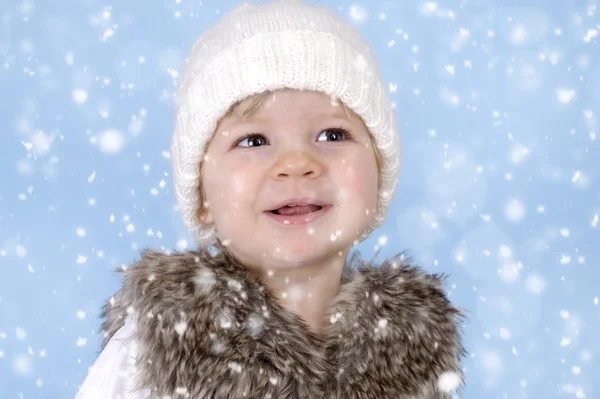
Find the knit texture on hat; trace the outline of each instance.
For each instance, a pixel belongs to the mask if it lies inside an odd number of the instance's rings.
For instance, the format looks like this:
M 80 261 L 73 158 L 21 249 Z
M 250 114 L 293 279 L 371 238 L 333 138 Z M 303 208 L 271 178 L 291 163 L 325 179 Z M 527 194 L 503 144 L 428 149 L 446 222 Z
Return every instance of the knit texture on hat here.
M 286 88 L 319 91 L 342 101 L 364 120 L 372 135 L 382 159 L 380 174 L 381 181 L 376 212 L 372 223 L 358 240 L 363 241 L 370 233 L 384 222 L 387 209 L 394 196 L 400 164 L 400 143 L 395 117 L 380 77 L 377 63 L 368 44 L 355 28 L 326 8 L 297 1 L 280 1 L 263 4 L 244 4 L 235 8 L 202 34 L 193 45 L 180 78 L 177 92 L 175 125 L 172 140 L 172 155 L 173 175 L 176 200 L 186 226 L 194 233 L 199 245 L 209 245 L 215 242 L 215 226 L 203 224 L 197 217 L 199 207 L 200 163 L 204 155 L 205 146 L 215 130 L 217 122 L 234 103 L 254 94 Z

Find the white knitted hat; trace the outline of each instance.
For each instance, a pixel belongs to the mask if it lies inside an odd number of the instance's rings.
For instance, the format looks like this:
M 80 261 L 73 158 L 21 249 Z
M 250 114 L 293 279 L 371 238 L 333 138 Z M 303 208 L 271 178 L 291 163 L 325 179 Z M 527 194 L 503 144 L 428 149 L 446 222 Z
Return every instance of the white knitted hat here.
M 386 211 L 394 195 L 400 163 L 400 142 L 395 119 L 385 88 L 380 79 L 377 63 L 368 44 L 355 28 L 324 7 L 308 5 L 298 0 L 281 0 L 264 4 L 244 4 L 235 8 L 202 34 L 193 45 L 180 78 L 177 93 L 175 125 L 172 140 L 172 159 L 175 196 L 185 224 L 195 235 L 199 245 L 212 245 L 215 241 L 215 226 L 203 224 L 197 217 L 199 206 L 200 164 L 206 142 L 211 138 L 218 121 L 234 103 L 254 94 L 283 88 L 319 91 L 342 101 L 364 120 L 372 135 L 382 159 L 377 207 L 373 222 L 358 240 L 362 241 L 385 220 Z

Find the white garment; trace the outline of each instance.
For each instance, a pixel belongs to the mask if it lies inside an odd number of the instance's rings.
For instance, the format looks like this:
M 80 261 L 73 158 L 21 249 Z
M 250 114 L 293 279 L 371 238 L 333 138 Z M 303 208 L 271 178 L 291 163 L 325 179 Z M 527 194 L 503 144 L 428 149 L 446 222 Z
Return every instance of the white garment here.
M 128 315 L 123 326 L 119 329 L 109 341 L 91 368 L 75 399 L 141 399 L 149 396 L 141 392 L 132 392 L 136 368 L 135 361 L 137 353 L 137 346 L 134 340 L 130 339 L 134 331 L 135 319 Z

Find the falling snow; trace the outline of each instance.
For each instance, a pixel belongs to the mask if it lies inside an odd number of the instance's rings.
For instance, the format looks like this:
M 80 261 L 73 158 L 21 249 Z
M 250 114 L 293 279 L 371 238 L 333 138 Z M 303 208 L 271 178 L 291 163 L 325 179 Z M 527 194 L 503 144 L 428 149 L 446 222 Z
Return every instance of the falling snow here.
M 23 340 L 27 338 L 27 333 L 21 328 L 17 328 L 16 331 L 16 338 L 19 340 Z
M 113 154 L 117 153 L 121 151 L 124 145 L 124 140 L 123 136 L 119 131 L 115 130 L 106 130 L 100 134 L 99 140 L 99 146 L 102 151 L 109 154 Z
M 512 222 L 518 222 L 522 220 L 526 213 L 524 203 L 519 199 L 512 199 L 505 205 L 505 217 Z
M 501 3 L 421 1 L 414 2 L 372 1 L 336 2 L 318 1 L 343 17 L 364 34 L 381 64 L 383 89 L 389 94 L 398 123 L 403 148 L 398 188 L 383 225 L 358 247 L 366 259 L 379 250 L 379 259 L 405 251 L 427 271 L 448 274 L 445 284 L 452 301 L 467 312 L 464 398 L 600 398 L 600 386 L 594 374 L 600 368 L 599 319 L 600 198 L 598 194 L 600 82 L 600 11 L 598 1 Z M 236 2 L 170 0 L 148 3 L 142 17 L 130 7 L 85 2 L 78 7 L 28 0 L 20 0 L 13 6 L 0 6 L 0 69 L 2 130 L 0 153 L 0 266 L 6 275 L 0 284 L 0 366 L 4 377 L 0 397 L 73 397 L 97 354 L 101 338 L 98 317 L 101 305 L 120 285 L 112 270 L 129 268 L 144 248 L 181 252 L 195 248 L 194 236 L 185 230 L 174 200 L 169 135 L 172 130 L 174 89 L 195 34 L 206 28 Z M 205 270 L 197 273 L 195 290 L 207 293 L 218 283 L 215 275 Z M 460 375 L 449 370 L 438 377 L 438 389 L 451 393 L 460 383 Z M 326 245 L 336 246 L 352 233 L 342 224 L 326 231 Z M 250 315 L 242 325 L 254 335 L 262 334 L 265 320 L 262 313 Z M 216 326 L 226 330 L 234 328 L 235 318 L 224 311 Z M 178 337 L 186 334 L 188 320 L 181 318 L 170 327 Z M 379 334 L 388 331 L 394 320 L 380 319 L 372 328 Z M 355 57 L 351 66 L 363 72 L 367 64 L 364 57 Z M 233 373 L 241 373 L 244 365 L 232 360 L 227 364 Z M 230 282 L 231 291 L 242 292 L 239 282 Z M 150 33 L 161 25 L 160 41 Z M 342 314 L 333 314 L 331 323 L 343 321 Z M 307 231 L 313 238 L 319 230 L 310 226 Z M 225 344 L 215 339 L 216 352 Z M 288 299 L 298 294 L 289 289 Z
M 79 104 L 83 104 L 87 101 L 88 97 L 88 93 L 85 90 L 81 89 L 74 89 L 72 93 L 73 98 L 76 103 Z
M 455 390 L 460 384 L 460 377 L 457 373 L 453 372 L 443 372 L 438 379 L 438 387 L 441 391 L 446 392 L 451 392 Z
M 77 264 L 84 264 L 87 260 L 87 256 L 79 254 L 76 261 Z
M 15 249 L 15 252 L 17 256 L 21 258 L 25 258 L 27 254 L 27 253 L 26 249 L 22 246 L 21 245 L 17 245 Z
M 558 89 L 556 93 L 556 96 L 559 102 L 566 104 L 570 103 L 571 101 L 575 96 L 575 91 L 571 89 Z

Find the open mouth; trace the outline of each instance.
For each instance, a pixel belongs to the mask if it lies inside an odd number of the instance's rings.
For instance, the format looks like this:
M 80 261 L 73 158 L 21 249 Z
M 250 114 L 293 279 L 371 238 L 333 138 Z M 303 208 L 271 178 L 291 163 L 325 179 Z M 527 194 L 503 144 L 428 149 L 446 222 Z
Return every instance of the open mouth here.
M 299 204 L 290 204 L 279 208 L 264 212 L 269 218 L 284 225 L 291 226 L 305 225 L 309 223 L 312 223 L 322 218 L 328 214 L 332 207 L 331 205 Z
M 288 216 L 293 215 L 301 215 L 310 213 L 315 212 L 320 210 L 324 207 L 312 204 L 302 205 L 297 205 L 291 204 L 293 205 L 287 205 L 283 207 L 273 210 L 270 212 L 277 215 L 284 215 Z

